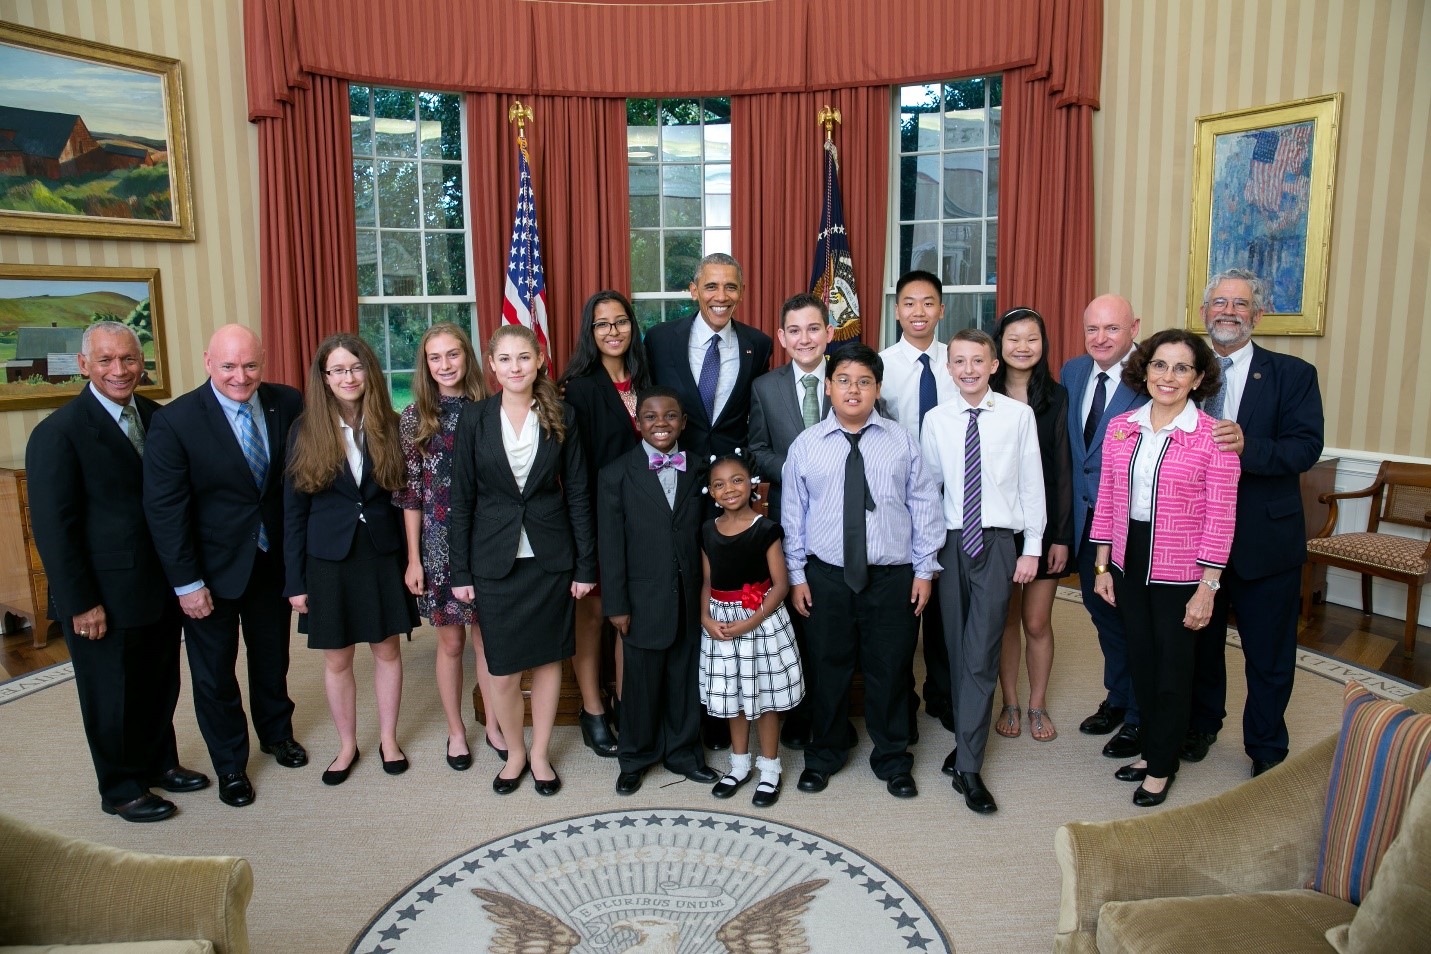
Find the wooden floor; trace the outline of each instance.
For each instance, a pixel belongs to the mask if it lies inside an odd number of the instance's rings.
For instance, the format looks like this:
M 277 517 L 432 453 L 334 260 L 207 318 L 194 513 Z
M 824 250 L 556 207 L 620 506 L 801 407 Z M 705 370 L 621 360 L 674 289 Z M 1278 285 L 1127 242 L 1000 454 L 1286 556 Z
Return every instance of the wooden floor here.
M 1299 644 L 1369 669 L 1374 669 L 1421 686 L 1431 685 L 1431 628 L 1418 626 L 1417 645 L 1413 660 L 1403 659 L 1401 652 L 1403 622 L 1384 616 L 1365 616 L 1355 609 L 1329 604 L 1313 607 L 1313 618 L 1302 623 L 1299 632 Z M 55 630 L 46 648 L 33 648 L 31 631 L 25 629 L 5 635 L 0 663 L 4 678 L 11 678 L 69 659 L 63 638 Z

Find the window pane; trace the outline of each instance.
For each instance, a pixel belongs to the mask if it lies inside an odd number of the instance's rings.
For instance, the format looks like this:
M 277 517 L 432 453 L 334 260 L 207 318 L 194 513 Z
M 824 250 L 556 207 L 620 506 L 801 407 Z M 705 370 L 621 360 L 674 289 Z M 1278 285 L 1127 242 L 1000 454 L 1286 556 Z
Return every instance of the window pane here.
M 731 165 L 727 163 L 708 163 L 704 165 L 705 193 L 710 194 L 724 194 L 729 195 L 731 191 Z
M 944 122 L 944 149 L 951 149 L 977 147 L 982 148 L 985 144 L 985 112 L 981 95 L 979 106 L 975 108 L 961 109 L 948 108 L 946 112 Z
M 631 287 L 632 292 L 655 292 L 660 290 L 660 247 L 659 232 L 652 230 L 637 230 L 633 229 L 630 234 L 631 238 L 631 256 L 632 264 Z
M 437 229 L 463 229 L 462 166 L 454 164 L 425 163 L 422 168 L 423 182 L 423 221 L 425 227 Z
M 425 235 L 427 279 L 425 294 L 433 296 L 462 295 L 467 293 L 465 246 L 462 233 L 429 233 Z
M 647 126 L 628 126 L 628 161 L 632 163 L 655 162 L 658 157 L 658 129 L 653 125 Z
M 939 272 L 939 225 L 935 223 L 900 225 L 899 262 L 899 273 L 915 269 L 921 269 L 935 273 Z
M 945 218 L 965 218 L 980 217 L 984 215 L 983 204 L 985 193 L 983 169 L 985 153 L 981 150 L 945 153 L 943 158 L 944 174 L 944 199 L 941 216 Z
M 384 306 L 380 305 L 367 304 L 359 306 L 358 324 L 360 337 L 373 348 L 386 369 L 389 365 L 387 357 L 386 328 L 384 318 Z
M 391 404 L 394 409 L 400 412 L 413 402 L 412 389 L 413 372 L 408 372 L 392 373 L 387 376 Z
M 663 316 L 662 302 L 659 300 L 644 299 L 633 301 L 636 321 L 643 333 L 654 325 L 661 323 Z
M 698 126 L 703 118 L 704 113 L 701 101 L 697 99 L 666 99 L 661 101 L 660 124 L 665 127 L 678 126 Z
M 653 126 L 657 124 L 658 100 L 652 99 L 627 99 L 627 120 L 628 126 Z
M 416 114 L 416 100 L 414 91 L 378 88 L 374 90 L 374 109 L 377 120 L 375 127 L 375 142 L 378 155 L 411 157 L 417 155 Z
M 433 324 L 444 321 L 451 322 L 459 326 L 471 335 L 473 327 L 472 314 L 472 305 L 468 303 L 435 303 L 430 306 L 430 317 Z
M 376 226 L 375 198 L 373 176 L 373 164 L 369 161 L 355 159 L 354 167 L 355 218 L 357 227 L 361 228 L 366 227 L 371 228 Z
M 1002 76 L 991 77 L 988 85 L 990 101 L 989 142 L 991 146 L 998 145 L 1000 140 L 1001 120 L 1002 108 L 1001 110 Z
M 982 113 L 985 105 L 985 82 L 982 76 L 951 81 L 944 84 L 944 106 L 946 111 L 953 112 L 976 110 Z
M 419 232 L 381 232 L 380 238 L 382 261 L 382 296 L 416 296 L 421 294 L 421 284 L 419 245 Z
M 732 253 L 731 234 L 731 229 L 708 229 L 705 233 L 704 255 L 708 255 L 713 253 L 722 252 L 728 254 Z
M 379 204 L 380 226 L 386 228 L 417 228 L 419 223 L 417 164 L 413 162 L 381 160 L 377 163 L 377 186 L 380 197 Z
M 671 164 L 662 166 L 663 196 L 663 213 L 662 224 L 667 227 L 678 226 L 699 226 L 701 222 L 701 167 L 693 164 Z
M 377 233 L 367 230 L 358 230 L 357 235 L 357 259 L 358 293 L 360 297 L 376 296 L 378 292 Z
M 990 154 L 988 164 L 988 199 L 987 214 L 992 216 L 997 214 L 999 183 L 999 157 L 997 152 Z
M 664 311 L 664 320 L 668 322 L 693 317 L 697 312 L 697 305 L 693 299 L 687 298 L 676 300 L 666 300 Z
M 354 117 L 367 117 L 371 115 L 370 88 L 364 85 L 350 84 L 349 90 L 350 104 L 350 114 Z
M 997 285 L 997 236 L 998 226 L 996 221 L 989 221 L 986 225 L 986 271 L 984 285 Z
M 731 197 L 727 194 L 707 194 L 705 202 L 705 224 L 711 226 L 731 226 Z
M 353 156 L 373 156 L 372 132 L 373 124 L 370 114 L 369 94 L 367 87 L 350 87 L 350 126 Z
M 900 218 L 904 220 L 927 219 L 937 219 L 940 215 L 940 159 L 938 155 L 917 156 L 900 159 Z
M 666 161 L 675 161 L 690 162 L 702 159 L 701 127 L 697 125 L 690 126 L 664 126 L 661 130 L 661 160 Z
M 977 285 L 982 283 L 983 221 L 967 223 L 951 223 L 943 225 L 943 265 L 941 276 L 946 285 Z
M 731 156 L 731 127 L 728 120 L 712 123 L 708 120 L 704 128 L 704 140 L 705 156 L 707 160 L 729 160 Z
M 387 315 L 390 355 L 389 368 L 396 370 L 414 369 L 418 344 L 428 325 L 426 305 L 387 305 Z
M 941 139 L 939 126 L 940 88 L 937 84 L 901 87 L 901 124 L 900 147 L 902 151 L 908 152 L 937 149 Z
M 663 290 L 668 291 L 686 290 L 692 282 L 696 266 L 703 256 L 700 231 L 667 231 L 666 236 L 665 261 L 663 271 L 665 278 Z
M 419 93 L 418 97 L 420 116 L 423 121 L 421 145 L 423 157 L 455 160 L 461 160 L 461 120 L 460 97 L 454 94 L 430 93 Z M 430 124 L 436 124 L 435 129 Z
M 630 224 L 632 228 L 652 227 L 660 227 L 659 202 L 657 195 L 658 166 L 640 166 L 630 165 L 628 169 L 628 181 L 630 212 Z

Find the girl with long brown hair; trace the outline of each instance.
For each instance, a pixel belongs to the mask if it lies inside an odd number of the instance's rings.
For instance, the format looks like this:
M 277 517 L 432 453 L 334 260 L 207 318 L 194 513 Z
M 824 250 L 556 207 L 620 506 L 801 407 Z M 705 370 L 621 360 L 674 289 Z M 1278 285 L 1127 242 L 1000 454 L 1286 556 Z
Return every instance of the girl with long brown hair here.
M 310 367 L 304 412 L 294 425 L 285 478 L 285 595 L 300 614 L 299 630 L 308 634 L 309 647 L 325 652 L 325 691 L 339 737 L 340 751 L 321 778 L 328 785 L 342 784 L 358 760 L 355 680 L 352 667 L 355 645 L 368 642 L 374 658 L 374 680 L 380 731 L 380 757 L 387 774 L 401 774 L 409 767 L 396 736 L 402 679 L 399 636 L 418 625 L 415 605 L 403 582 L 403 530 L 391 494 L 405 483 L 398 424 L 378 360 L 370 347 L 356 335 L 339 333 L 322 341 Z

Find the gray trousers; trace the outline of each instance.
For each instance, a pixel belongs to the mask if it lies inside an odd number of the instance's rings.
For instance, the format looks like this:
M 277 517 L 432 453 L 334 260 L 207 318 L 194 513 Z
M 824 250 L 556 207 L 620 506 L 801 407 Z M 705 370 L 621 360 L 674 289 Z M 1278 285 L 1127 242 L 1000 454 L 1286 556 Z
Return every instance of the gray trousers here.
M 1005 529 L 985 529 L 982 553 L 971 559 L 962 551 L 959 531 L 950 531 L 938 558 L 943 570 L 938 580 L 945 640 L 950 662 L 952 707 L 955 720 L 957 752 L 955 767 L 960 772 L 981 772 L 991 719 L 992 696 L 998 677 L 1002 635 L 1017 557 L 1013 532 Z

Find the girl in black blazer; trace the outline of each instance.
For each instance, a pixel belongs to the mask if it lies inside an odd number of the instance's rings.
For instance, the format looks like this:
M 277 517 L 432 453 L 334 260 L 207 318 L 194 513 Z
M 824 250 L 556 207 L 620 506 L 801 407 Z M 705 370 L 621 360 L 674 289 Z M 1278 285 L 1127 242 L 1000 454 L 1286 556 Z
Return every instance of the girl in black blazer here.
M 311 364 L 303 414 L 294 425 L 285 478 L 285 595 L 300 614 L 300 630 L 308 633 L 310 647 L 325 651 L 325 688 L 342 749 L 321 778 L 328 785 L 344 782 L 359 757 L 356 735 L 356 687 L 352 667 L 356 643 L 371 644 L 380 733 L 380 756 L 386 773 L 399 775 L 409 766 L 396 738 L 402 679 L 399 636 L 418 625 L 415 603 L 404 583 L 405 536 L 400 512 L 392 505 L 392 492 L 403 487 L 405 473 L 395 412 L 376 355 L 363 340 L 352 334 L 336 334 L 322 341 Z
M 545 373 L 545 357 L 530 329 L 506 324 L 494 333 L 487 347 L 488 363 L 501 389 L 497 395 L 464 408 L 458 421 L 449 530 L 451 577 L 455 598 L 475 602 L 494 693 L 487 705 L 508 745 L 508 759 L 492 786 L 499 795 L 514 792 L 530 767 L 539 794 L 554 795 L 562 784 L 547 755 L 561 684 L 561 663 L 573 654 L 573 603 L 592 591 L 595 579 L 595 545 L 585 463 L 577 438 L 574 412 L 560 401 L 555 385 Z M 524 743 L 521 676 L 532 670 L 532 743 L 529 755 Z
M 636 397 L 651 384 L 643 345 L 630 302 L 619 292 L 604 289 L 592 295 L 584 305 L 574 354 L 561 383 L 565 400 L 575 414 L 580 444 L 585 456 L 590 498 L 595 501 L 598 472 L 638 444 L 640 440 L 635 424 Z M 573 666 L 584 704 L 580 720 L 584 743 L 601 757 L 616 757 L 617 745 L 606 716 L 600 688 L 602 613 L 599 593 L 594 592 L 577 601 L 575 612 L 575 648 Z M 614 663 L 617 700 L 621 694 L 622 676 L 620 639 L 617 635 Z

